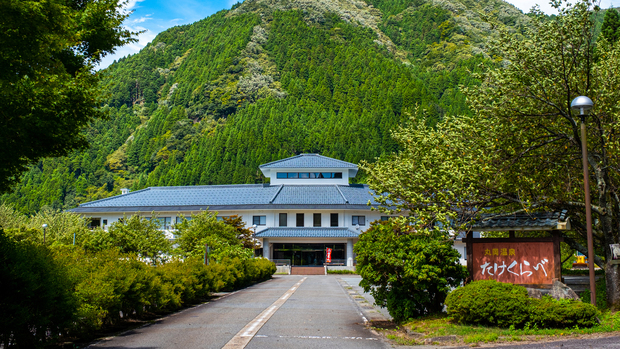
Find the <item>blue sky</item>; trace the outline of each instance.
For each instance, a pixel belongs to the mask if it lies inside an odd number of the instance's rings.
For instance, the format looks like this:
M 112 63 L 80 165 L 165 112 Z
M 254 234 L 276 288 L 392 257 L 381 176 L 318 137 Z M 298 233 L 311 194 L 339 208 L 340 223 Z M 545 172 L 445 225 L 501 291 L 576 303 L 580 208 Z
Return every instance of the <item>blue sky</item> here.
M 128 0 L 125 9 L 133 12 L 125 22 L 125 26 L 134 31 L 147 30 L 138 37 L 139 41 L 117 49 L 116 54 L 105 56 L 100 65 L 100 68 L 105 68 L 115 60 L 130 54 L 136 53 L 148 43 L 154 39 L 157 34 L 166 29 L 178 25 L 192 23 L 209 16 L 223 9 L 228 9 L 239 0 L 235 0 L 156 0 Z M 532 0 L 507 0 L 523 11 L 528 12 L 536 3 L 540 4 L 542 10 L 547 13 L 554 13 L 548 1 Z M 602 0 L 600 6 L 604 8 L 609 8 L 613 0 Z M 620 0 L 615 1 L 620 4 Z
M 136 53 L 148 43 L 154 39 L 157 34 L 168 28 L 178 25 L 192 23 L 207 17 L 223 9 L 230 9 L 238 0 L 167 0 L 128 0 L 125 9 L 133 12 L 123 25 L 128 28 L 134 31 L 147 30 L 142 34 L 138 36 L 138 42 L 118 48 L 115 54 L 104 57 L 100 65 L 101 68 L 105 68 L 115 60 L 130 54 Z

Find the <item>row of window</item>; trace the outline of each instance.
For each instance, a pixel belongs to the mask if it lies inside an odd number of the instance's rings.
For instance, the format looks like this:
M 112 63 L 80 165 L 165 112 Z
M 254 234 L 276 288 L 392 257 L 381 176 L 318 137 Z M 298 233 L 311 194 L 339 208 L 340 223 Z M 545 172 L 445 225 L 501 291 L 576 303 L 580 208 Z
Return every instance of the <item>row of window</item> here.
M 154 219 L 159 223 L 160 229 L 169 230 L 173 228 L 171 217 L 158 217 Z M 103 223 L 100 218 L 91 218 L 89 226 L 91 228 L 103 225 L 105 227 L 108 223 L 107 219 L 103 219 Z M 352 216 L 352 225 L 366 226 L 366 217 L 362 215 L 360 216 Z M 253 216 L 253 225 L 262 226 L 266 225 L 266 215 L 261 215 L 259 216 Z M 288 227 L 288 213 L 279 213 L 279 227 Z M 321 213 L 313 213 L 313 227 L 322 227 L 322 217 Z M 304 227 L 305 217 L 305 213 L 296 213 L 296 227 Z M 330 227 L 338 227 L 339 215 L 338 213 L 330 213 Z M 189 221 L 192 217 L 181 217 L 177 216 L 175 224 L 180 224 L 185 219 Z M 381 216 L 381 221 L 385 221 L 389 219 L 389 216 Z M 223 218 L 229 216 L 218 216 L 217 220 L 223 220 Z M 147 220 L 153 219 L 150 217 L 146 217 Z M 122 222 L 122 218 L 118 220 Z
M 366 216 L 352 216 L 352 225 L 366 226 Z M 279 213 L 279 227 L 288 227 L 288 213 Z M 313 227 L 322 227 L 322 213 L 313 213 Z M 305 227 L 305 213 L 297 213 L 295 219 L 296 217 L 296 227 Z M 258 226 L 261 225 L 266 225 L 266 216 L 262 215 L 263 216 L 253 216 L 253 224 Z M 330 213 L 330 227 L 338 227 L 339 215 L 338 213 Z M 390 217 L 386 216 L 386 220 Z
M 277 172 L 277 179 L 330 179 L 334 178 L 335 179 L 339 179 L 343 178 L 342 172 L 338 172 L 328 173 L 324 172 L 318 173 L 304 173 L 306 172 L 299 173 L 295 172 L 291 173 L 283 172 Z

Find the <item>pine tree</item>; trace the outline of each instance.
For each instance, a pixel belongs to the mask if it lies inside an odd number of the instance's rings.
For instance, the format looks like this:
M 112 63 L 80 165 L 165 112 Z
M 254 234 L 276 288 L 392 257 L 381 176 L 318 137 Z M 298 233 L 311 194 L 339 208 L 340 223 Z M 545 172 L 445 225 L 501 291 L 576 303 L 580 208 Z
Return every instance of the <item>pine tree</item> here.
M 609 8 L 605 13 L 604 20 L 601 29 L 601 34 L 611 43 L 617 42 L 620 37 L 620 16 L 617 10 L 613 8 Z

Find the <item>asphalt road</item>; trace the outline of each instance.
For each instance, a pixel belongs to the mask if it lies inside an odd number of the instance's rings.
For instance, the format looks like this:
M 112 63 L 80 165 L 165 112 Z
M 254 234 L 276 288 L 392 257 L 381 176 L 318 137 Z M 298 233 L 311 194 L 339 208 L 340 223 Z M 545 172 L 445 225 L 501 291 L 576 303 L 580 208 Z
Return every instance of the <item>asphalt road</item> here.
M 292 348 L 389 348 L 376 334 L 364 327 L 364 318 L 360 311 L 360 307 L 348 296 L 346 291 L 336 277 L 329 276 L 276 276 L 272 280 L 247 288 L 213 301 L 164 318 L 154 323 L 93 344 L 88 348 L 128 348 L 143 349 L 166 348 L 174 349 L 211 348 Z

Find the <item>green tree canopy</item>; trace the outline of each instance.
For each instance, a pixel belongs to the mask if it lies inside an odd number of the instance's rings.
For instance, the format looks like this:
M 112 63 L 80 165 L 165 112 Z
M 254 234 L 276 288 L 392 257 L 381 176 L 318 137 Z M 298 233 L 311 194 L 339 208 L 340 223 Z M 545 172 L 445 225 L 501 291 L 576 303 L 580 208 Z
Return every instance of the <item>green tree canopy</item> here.
M 90 121 L 103 115 L 96 108 L 99 102 L 97 86 L 99 75 L 93 69 L 103 56 L 114 51 L 116 47 L 132 41 L 132 33 L 120 26 L 128 14 L 123 12 L 119 0 L 86 0 L 82 1 L 66 0 L 32 1 L 4 0 L 0 4 L 0 48 L 0 137 L 3 141 L 3 149 L 0 155 L 0 191 L 7 191 L 19 178 L 28 166 L 42 157 L 67 155 L 71 150 L 83 147 L 87 144 L 84 136 L 80 132 Z
M 589 96 L 594 102 L 594 108 L 587 119 L 588 154 L 594 223 L 595 263 L 605 269 L 609 304 L 620 308 L 620 267 L 611 263 L 610 244 L 620 241 L 620 141 L 619 135 L 620 107 L 617 102 L 620 98 L 620 49 L 604 41 L 594 43 L 593 11 L 599 11 L 590 1 L 584 0 L 570 7 L 559 8 L 558 16 L 551 20 L 539 12 L 535 14 L 524 40 L 506 31 L 493 45 L 496 56 L 505 62 L 500 68 L 489 71 L 479 76 L 483 82 L 480 88 L 465 90 L 474 115 L 470 117 L 447 117 L 432 130 L 417 122 L 395 133 L 404 150 L 383 162 L 363 166 L 370 174 L 369 184 L 377 193 L 387 193 L 381 202 L 388 205 L 384 210 L 391 211 L 390 205 L 410 212 L 410 223 L 420 228 L 449 224 L 456 230 L 464 229 L 464 224 L 484 212 L 503 214 L 541 210 L 567 210 L 573 230 L 564 234 L 565 243 L 587 255 L 585 240 L 586 232 L 579 118 L 570 108 L 571 100 L 580 95 Z
M 609 8 L 605 13 L 603 23 L 601 29 L 601 33 L 609 42 L 613 43 L 617 42 L 620 37 L 620 16 L 618 12 L 615 8 Z

